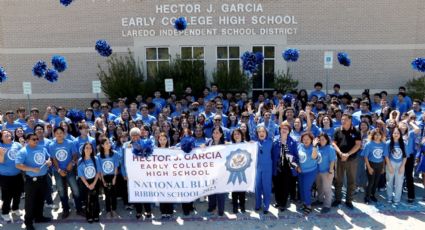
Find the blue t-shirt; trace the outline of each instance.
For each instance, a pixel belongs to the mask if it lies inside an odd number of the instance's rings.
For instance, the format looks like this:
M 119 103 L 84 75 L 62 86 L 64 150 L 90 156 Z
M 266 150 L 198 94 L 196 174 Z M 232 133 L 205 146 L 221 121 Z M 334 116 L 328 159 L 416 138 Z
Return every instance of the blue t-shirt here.
M 114 175 L 115 173 L 115 169 L 118 168 L 118 167 L 120 163 L 120 157 L 117 152 L 113 151 L 113 153 L 112 158 L 109 154 L 109 156 L 105 156 L 105 158 L 100 157 L 100 153 L 97 154 L 97 168 L 98 168 L 100 173 L 101 173 L 104 175 Z
M 40 170 L 37 174 L 31 171 L 26 171 L 25 174 L 32 177 L 41 176 L 43 176 L 47 174 L 48 167 L 47 166 L 43 166 L 48 158 L 49 158 L 49 155 L 47 151 L 44 147 L 38 146 L 31 148 L 28 144 L 26 147 L 22 148 L 21 149 L 18 153 L 15 160 L 15 165 L 22 164 L 23 164 L 28 167 L 36 168 L 40 168 Z
M 95 161 L 94 163 L 92 159 L 86 160 L 85 160 L 81 158 L 80 159 L 78 163 L 78 167 L 77 169 L 78 173 L 78 177 L 82 177 L 86 179 L 94 179 L 98 170 L 96 168 L 97 157 L 95 157 Z
M 317 169 L 317 165 L 318 165 L 316 160 L 312 158 L 313 147 L 311 144 L 310 146 L 306 148 L 304 144 L 300 144 L 299 143 L 298 148 L 299 165 L 301 169 L 301 173 L 306 173 L 311 172 Z
M 3 148 L 7 150 L 4 154 L 4 162 L 0 164 L 0 175 L 5 176 L 14 176 L 19 174 L 20 170 L 16 168 L 15 161 L 17 154 L 22 147 L 22 145 L 16 142 L 12 142 L 11 144 L 6 144 L 0 143 L 0 148 Z
M 318 161 L 319 171 L 320 173 L 329 172 L 331 162 L 337 161 L 335 160 L 337 159 L 336 154 L 334 148 L 330 145 L 326 145 L 326 146 L 318 148 L 318 156 L 317 163 Z
M 64 139 L 63 143 L 59 144 L 56 140 L 49 144 L 48 149 L 50 156 L 58 161 L 58 165 L 61 170 L 66 170 L 67 165 L 72 161 L 73 157 L 74 154 L 78 154 L 78 151 L 74 142 L 72 142 L 66 139 Z
M 91 144 L 92 144 L 94 152 L 96 149 L 96 142 L 94 138 L 90 136 L 85 137 L 87 138 L 83 138 L 80 136 L 76 138 L 75 142 L 74 142 L 78 151 L 80 157 L 82 152 L 83 149 L 82 149 L 85 143 L 88 142 Z
M 389 139 L 386 143 L 387 146 L 388 156 L 389 157 L 391 161 L 398 163 L 402 162 L 403 160 L 403 154 L 402 150 L 399 145 L 398 143 L 394 143 L 394 147 L 392 151 L 391 152 L 390 145 L 390 141 Z
M 379 163 L 383 162 L 385 157 L 388 156 L 388 150 L 386 144 L 387 143 L 380 142 L 382 143 L 377 143 L 374 141 L 369 141 L 365 146 L 363 151 L 362 152 L 363 157 L 367 157 L 370 162 Z
M 406 152 L 407 157 L 409 157 L 413 154 L 415 154 L 415 135 L 414 131 L 409 131 L 408 135 L 403 135 L 403 139 L 405 144 Z

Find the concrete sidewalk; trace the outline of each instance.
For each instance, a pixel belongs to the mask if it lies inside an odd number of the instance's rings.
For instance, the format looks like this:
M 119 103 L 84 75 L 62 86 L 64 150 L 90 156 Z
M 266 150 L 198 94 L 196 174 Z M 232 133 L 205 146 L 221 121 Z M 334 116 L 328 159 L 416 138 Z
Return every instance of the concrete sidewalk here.
M 158 206 L 153 208 L 153 219 L 136 220 L 134 211 L 125 211 L 122 200 L 118 200 L 118 211 L 119 217 L 113 219 L 105 217 L 103 207 L 105 202 L 101 201 L 102 214 L 99 223 L 88 224 L 83 217 L 76 216 L 74 211 L 67 220 L 57 220 L 62 209 L 54 210 L 45 207 L 45 215 L 50 215 L 54 220 L 48 224 L 35 224 L 36 229 L 151 229 L 165 229 L 169 230 L 176 229 L 209 229 L 213 230 L 236 229 L 348 229 L 356 228 L 367 229 L 423 229 L 425 225 L 425 202 L 421 199 L 424 191 L 421 185 L 416 184 L 417 200 L 414 204 L 407 204 L 405 194 L 400 205 L 396 207 L 385 200 L 385 192 L 379 192 L 378 203 L 367 205 L 362 202 L 364 194 L 357 194 L 354 204 L 355 210 L 349 210 L 342 204 L 339 209 L 335 208 L 328 214 L 320 214 L 320 208 L 316 208 L 310 215 L 305 216 L 297 208 L 298 204 L 293 204 L 284 212 L 278 213 L 277 209 L 270 207 L 270 214 L 266 215 L 253 211 L 254 203 L 253 194 L 247 195 L 247 213 L 234 215 L 231 211 L 231 200 L 226 200 L 226 210 L 224 218 L 216 215 L 208 215 L 206 202 L 195 202 L 197 213 L 184 218 L 181 212 L 181 205 L 175 205 L 176 211 L 172 220 L 161 220 Z M 15 217 L 13 223 L 0 222 L 0 228 L 5 229 L 19 229 L 24 226 L 21 218 Z

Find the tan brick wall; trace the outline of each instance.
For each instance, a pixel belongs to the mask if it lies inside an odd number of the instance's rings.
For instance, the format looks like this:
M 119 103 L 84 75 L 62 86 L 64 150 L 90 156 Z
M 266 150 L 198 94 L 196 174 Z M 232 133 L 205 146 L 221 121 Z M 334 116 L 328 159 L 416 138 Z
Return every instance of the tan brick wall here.
M 62 74 L 58 83 L 51 84 L 44 80 L 37 79 L 31 75 L 31 67 L 39 58 L 49 61 L 53 52 L 31 53 L 33 48 L 64 48 L 93 47 L 96 40 L 102 38 L 107 39 L 113 47 L 133 47 L 134 39 L 121 37 L 121 17 L 154 16 L 158 19 L 164 15 L 155 15 L 155 5 L 169 3 L 200 3 L 204 9 L 210 2 L 217 6 L 224 3 L 262 3 L 264 13 L 253 13 L 257 15 L 294 15 L 297 22 L 298 34 L 279 38 L 283 43 L 267 45 L 310 46 L 307 50 L 302 49 L 300 61 L 289 64 L 295 76 L 300 82 L 300 88 L 310 89 L 316 81 L 325 81 L 325 76 L 329 74 L 331 86 L 334 82 L 342 83 L 343 89 L 395 89 L 413 77 L 421 75 L 411 70 L 410 62 L 414 57 L 424 56 L 425 30 L 425 19 L 423 13 L 425 6 L 421 0 L 396 1 L 392 0 L 307 0 L 303 1 L 283 0 L 232 0 L 228 1 L 220 0 L 205 1 L 201 0 L 184 1 L 172 0 L 92 0 L 76 1 L 66 8 L 60 5 L 58 1 L 46 0 L 0 0 L 0 65 L 6 67 L 10 77 L 9 81 L 0 86 L 0 94 L 22 94 L 22 81 L 31 81 L 33 85 L 33 93 L 69 93 L 74 94 L 91 92 L 91 80 L 97 80 L 98 64 L 105 64 L 105 59 L 96 54 L 93 50 L 89 52 L 73 51 L 63 54 L 68 59 L 69 69 Z M 360 47 L 348 50 L 353 62 L 352 67 L 346 68 L 335 64 L 333 70 L 327 72 L 323 68 L 323 45 L 329 45 L 329 50 L 339 51 L 338 44 L 345 48 L 355 45 Z M 209 39 L 215 41 L 226 42 L 226 37 L 209 37 L 176 38 L 187 40 Z M 60 102 L 80 105 L 81 99 L 75 100 L 64 98 Z M 241 46 L 260 45 L 250 43 L 249 39 L 241 39 Z M 14 105 L 27 102 L 20 99 L 15 101 L 8 100 L 7 104 Z M 11 50 L 28 51 L 27 54 L 14 54 Z M 418 48 L 402 48 L 407 44 L 416 44 Z M 216 25 L 218 15 L 225 15 L 217 12 L 213 14 Z M 249 17 L 254 14 L 241 13 L 239 15 Z M 280 50 L 277 50 L 276 58 L 281 59 Z M 158 46 L 169 45 L 158 42 Z M 382 45 L 389 45 L 389 48 L 382 48 Z M 1 101 L 1 109 L 6 104 Z M 209 14 L 191 14 L 197 16 Z M 372 48 L 364 46 L 372 44 Z M 185 14 L 173 15 L 167 16 L 179 16 Z M 192 28 L 202 28 L 201 25 Z M 40 101 L 40 106 L 46 105 Z M 239 26 L 225 26 L 230 28 Z

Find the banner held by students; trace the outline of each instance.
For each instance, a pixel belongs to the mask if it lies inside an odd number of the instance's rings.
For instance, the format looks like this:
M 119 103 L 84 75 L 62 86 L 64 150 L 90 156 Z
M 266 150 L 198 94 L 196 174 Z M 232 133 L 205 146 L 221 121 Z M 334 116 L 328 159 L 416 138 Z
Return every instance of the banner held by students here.
M 125 161 L 128 179 L 129 202 L 190 202 L 195 200 L 200 197 L 212 194 L 237 191 L 254 191 L 257 157 L 257 143 L 244 143 L 242 144 L 220 145 L 203 148 L 195 148 L 190 154 L 185 154 L 182 150 L 176 149 L 162 149 L 156 148 L 151 156 L 146 158 L 137 156 L 131 153 L 131 149 L 126 149 L 125 157 Z

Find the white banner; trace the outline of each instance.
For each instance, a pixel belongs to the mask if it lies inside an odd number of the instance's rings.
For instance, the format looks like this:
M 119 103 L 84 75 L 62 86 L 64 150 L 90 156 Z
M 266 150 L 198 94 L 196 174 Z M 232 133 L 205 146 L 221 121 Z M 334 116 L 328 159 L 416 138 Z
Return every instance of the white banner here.
M 125 161 L 128 179 L 129 202 L 171 202 L 176 203 L 193 201 L 200 197 L 212 194 L 237 191 L 254 191 L 257 157 L 257 143 L 245 143 L 241 144 L 220 145 L 204 148 L 199 148 L 193 149 L 191 153 L 185 154 L 182 150 L 172 149 L 154 149 L 153 155 L 147 158 L 137 156 L 132 153 L 131 149 L 127 149 L 125 155 Z

